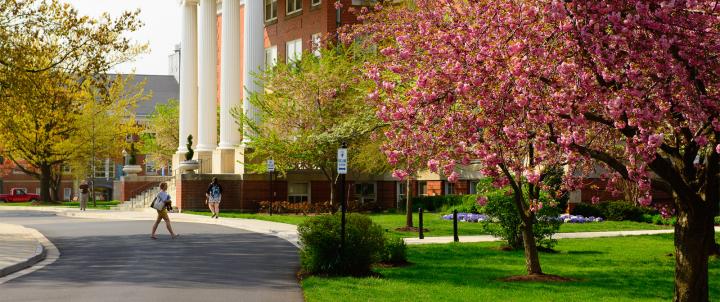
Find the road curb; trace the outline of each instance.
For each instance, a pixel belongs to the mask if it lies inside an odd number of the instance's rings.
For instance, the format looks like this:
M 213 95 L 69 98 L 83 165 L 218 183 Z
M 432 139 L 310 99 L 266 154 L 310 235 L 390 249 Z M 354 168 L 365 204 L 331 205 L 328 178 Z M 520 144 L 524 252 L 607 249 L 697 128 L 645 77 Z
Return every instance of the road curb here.
M 20 262 L 1 268 L 0 269 L 0 278 L 4 277 L 23 270 L 32 266 L 36 264 L 41 261 L 45 260 L 47 256 L 47 250 L 44 245 L 38 242 L 34 254 L 26 259 Z M 19 226 L 20 227 L 27 230 L 35 239 L 39 241 L 36 233 L 40 233 L 37 230 L 25 227 Z

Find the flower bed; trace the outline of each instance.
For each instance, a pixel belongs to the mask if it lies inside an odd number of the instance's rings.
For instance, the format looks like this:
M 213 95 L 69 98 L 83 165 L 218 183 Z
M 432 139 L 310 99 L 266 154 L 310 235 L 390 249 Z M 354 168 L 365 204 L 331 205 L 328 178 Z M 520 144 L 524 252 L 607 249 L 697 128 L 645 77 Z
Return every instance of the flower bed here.
M 458 213 L 458 221 L 473 222 L 475 223 L 484 221 L 489 219 L 487 215 L 482 214 L 466 213 Z M 442 219 L 447 220 L 452 220 L 453 218 L 453 214 L 450 214 L 442 216 Z
M 596 222 L 600 222 L 604 221 L 604 219 L 600 217 L 593 217 L 595 216 L 586 217 L 579 215 L 562 214 L 559 217 L 560 220 L 565 223 L 585 223 Z

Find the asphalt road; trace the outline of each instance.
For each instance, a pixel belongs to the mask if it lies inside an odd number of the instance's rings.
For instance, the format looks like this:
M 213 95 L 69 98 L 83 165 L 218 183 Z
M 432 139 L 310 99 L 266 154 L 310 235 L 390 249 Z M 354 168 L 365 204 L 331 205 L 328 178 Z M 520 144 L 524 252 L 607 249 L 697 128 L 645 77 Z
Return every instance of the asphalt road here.
M 162 222 L 158 230 L 159 240 L 151 240 L 149 236 L 151 221 L 114 221 L 66 218 L 43 212 L 0 212 L 0 222 L 24 225 L 39 230 L 59 249 L 61 256 L 56 262 L 42 269 L 0 285 L 0 301 L 64 301 L 80 302 L 89 301 L 123 301 L 303 301 L 302 293 L 295 276 L 299 266 L 298 250 L 288 242 L 278 238 L 215 225 L 173 223 L 174 230 L 182 236 L 172 241 Z

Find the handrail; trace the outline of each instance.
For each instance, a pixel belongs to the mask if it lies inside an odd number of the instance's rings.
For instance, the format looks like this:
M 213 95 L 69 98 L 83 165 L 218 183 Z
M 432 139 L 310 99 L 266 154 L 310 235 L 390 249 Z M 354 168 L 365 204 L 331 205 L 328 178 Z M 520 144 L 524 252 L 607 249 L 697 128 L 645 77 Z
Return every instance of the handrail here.
M 172 180 L 175 177 L 171 176 L 166 176 L 159 179 L 161 180 L 153 181 L 151 182 L 142 186 L 137 189 L 133 190 L 130 194 L 127 195 L 130 197 L 126 197 L 127 201 L 128 201 L 138 196 L 154 186 L 158 186 L 160 183 Z

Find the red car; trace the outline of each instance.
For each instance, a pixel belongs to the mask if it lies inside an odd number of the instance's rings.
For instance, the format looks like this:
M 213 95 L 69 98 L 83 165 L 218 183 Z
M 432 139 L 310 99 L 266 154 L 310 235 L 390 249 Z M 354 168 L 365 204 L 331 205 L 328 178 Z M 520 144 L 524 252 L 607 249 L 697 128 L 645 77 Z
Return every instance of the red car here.
M 40 195 L 36 194 L 31 194 L 27 193 L 25 189 L 17 188 L 13 188 L 10 190 L 10 194 L 0 194 L 0 202 L 34 202 L 40 200 Z

